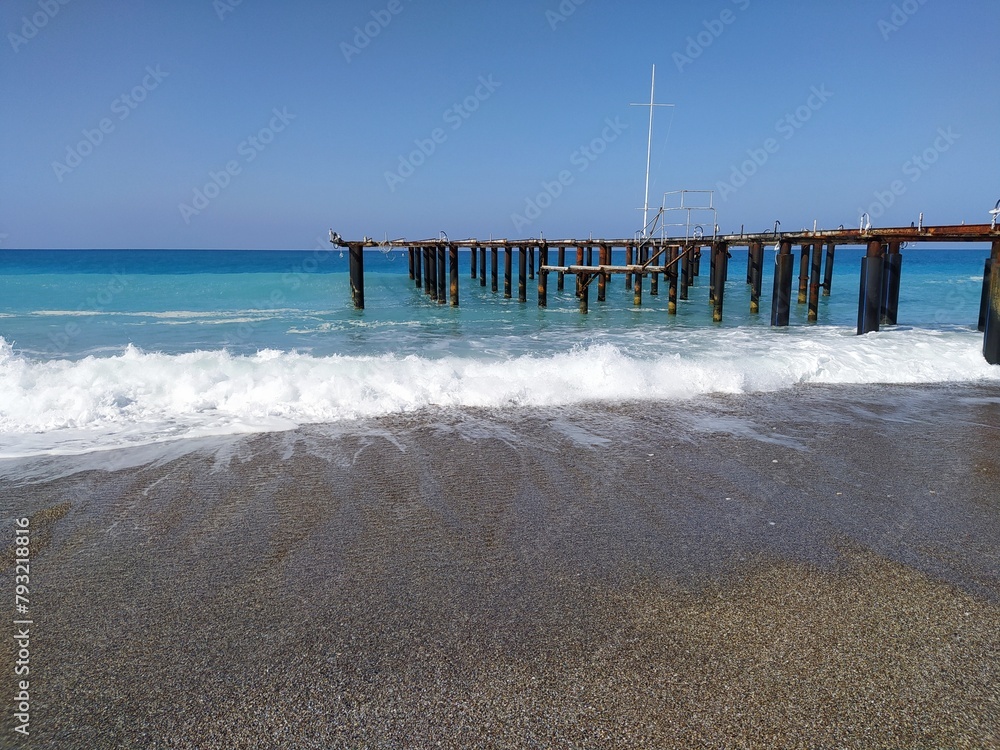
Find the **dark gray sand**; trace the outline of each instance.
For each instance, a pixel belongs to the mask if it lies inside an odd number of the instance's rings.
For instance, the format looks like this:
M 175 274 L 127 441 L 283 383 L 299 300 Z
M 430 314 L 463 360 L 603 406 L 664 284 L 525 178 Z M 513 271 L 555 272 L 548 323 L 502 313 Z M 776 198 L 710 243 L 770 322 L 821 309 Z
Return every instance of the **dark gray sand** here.
M 985 388 L 823 388 L 675 406 L 639 404 L 494 413 L 442 412 L 239 439 L 115 471 L 79 470 L 89 459 L 56 459 L 0 465 L 0 521 L 10 531 L 15 517 L 32 517 L 31 741 L 20 745 L 7 709 L 0 747 L 56 748 L 1000 748 L 1000 393 Z M 2 590 L 13 592 L 12 549 L 0 561 Z M 0 692 L 11 706 L 13 669 L 3 665 Z M 4 637 L 0 661 L 14 664 L 12 638 Z M 128 464 L 126 452 L 106 459 Z

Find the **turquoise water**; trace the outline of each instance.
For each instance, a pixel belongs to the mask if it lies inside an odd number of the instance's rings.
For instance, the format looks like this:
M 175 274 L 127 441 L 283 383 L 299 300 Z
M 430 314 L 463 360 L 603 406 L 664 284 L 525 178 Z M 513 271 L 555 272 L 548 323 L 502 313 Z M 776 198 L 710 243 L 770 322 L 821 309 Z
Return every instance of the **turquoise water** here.
M 425 409 L 475 406 L 499 409 L 633 399 L 687 399 L 707 394 L 772 391 L 808 383 L 1000 382 L 981 356 L 982 337 L 976 330 L 986 249 L 905 250 L 898 326 L 862 337 L 855 336 L 861 248 L 838 249 L 832 296 L 820 299 L 820 325 L 807 325 L 805 305 L 794 305 L 789 329 L 769 327 L 773 249 L 766 251 L 761 314 L 750 315 L 745 248 L 732 251 L 724 323 L 713 324 L 707 296 L 708 257 L 702 258 L 702 274 L 674 317 L 667 314 L 667 284 L 653 297 L 646 286 L 642 307 L 636 309 L 620 275 L 611 282 L 605 304 L 591 291 L 590 315 L 579 314 L 571 276 L 560 294 L 551 276 L 548 309 L 536 306 L 536 282 L 529 281 L 528 303 L 505 299 L 469 276 L 469 252 L 460 253 L 461 307 L 435 304 L 408 278 L 406 253 L 366 253 L 366 310 L 352 309 L 345 253 L 338 251 L 0 251 L 0 457 L 80 451 L 200 435 L 278 429 Z

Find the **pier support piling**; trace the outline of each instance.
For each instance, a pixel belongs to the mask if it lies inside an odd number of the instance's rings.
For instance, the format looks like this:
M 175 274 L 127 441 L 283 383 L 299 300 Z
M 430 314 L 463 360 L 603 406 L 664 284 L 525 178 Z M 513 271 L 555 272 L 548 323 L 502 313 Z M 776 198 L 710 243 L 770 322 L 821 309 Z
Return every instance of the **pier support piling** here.
M 826 260 L 824 272 L 823 292 L 823 296 L 830 296 L 831 292 L 836 246 L 834 243 L 828 243 L 826 250 Z
M 408 265 L 409 277 L 412 281 L 415 276 L 414 248 L 409 246 L 408 251 Z
M 535 280 L 535 250 L 534 246 L 529 246 L 527 249 L 528 271 L 528 279 Z
M 634 247 L 628 244 L 625 249 L 625 265 L 629 266 L 633 265 L 634 257 Z M 624 276 L 626 290 L 632 288 L 632 273 L 627 270 Z
M 714 289 L 713 310 L 713 322 L 722 322 L 725 289 L 728 273 L 728 261 L 729 257 L 728 246 L 724 243 L 714 243 L 712 250 L 713 254 L 713 285 Z
M 576 249 L 576 266 L 583 266 L 584 262 L 585 252 L 583 246 L 578 246 Z M 575 277 L 576 281 L 576 296 L 580 297 L 583 290 L 583 283 L 582 285 L 583 274 L 577 273 Z
M 776 260 L 772 300 L 771 326 L 784 327 L 789 325 L 790 313 L 792 279 L 794 263 L 791 242 L 787 240 L 781 240 Z
M 479 254 L 480 276 L 480 286 L 485 287 L 487 282 L 486 279 L 487 274 L 486 265 L 486 248 L 481 246 L 478 250 Z
M 539 247 L 539 260 L 540 264 L 538 282 L 538 306 L 543 308 L 547 306 L 548 270 L 544 267 L 548 266 L 548 248 L 546 244 Z
M 804 304 L 807 302 L 809 281 L 811 244 L 803 244 L 801 247 L 801 254 L 799 274 L 798 304 Z
M 666 257 L 668 290 L 668 315 L 677 315 L 678 268 L 677 259 L 679 255 L 680 248 L 672 246 L 667 249 Z
M 881 240 L 873 240 L 868 243 L 867 254 L 862 260 L 857 331 L 858 335 L 879 331 L 883 285 L 883 245 Z
M 702 247 L 698 246 L 695 250 L 692 259 L 689 276 L 688 286 L 694 285 L 694 279 L 700 276 L 700 268 L 702 252 Z
M 601 272 L 598 277 L 598 294 L 597 298 L 598 302 L 604 302 L 606 299 L 606 291 L 608 276 L 606 272 Z M 602 266 L 610 264 L 608 257 L 607 247 L 602 245 L 599 248 L 598 264 Z
M 447 248 L 444 244 L 437 247 L 438 292 L 438 296 L 437 300 L 439 304 L 446 304 L 448 301 L 448 296 L 445 291 L 448 287 L 447 252 Z
M 505 299 L 510 299 L 512 296 L 512 248 L 508 246 L 504 248 L 504 290 L 503 295 Z
M 457 245 L 450 245 L 448 249 L 449 256 L 450 278 L 450 305 L 453 307 L 459 307 L 459 254 Z M 472 256 L 475 257 L 475 252 Z
M 420 248 L 412 248 L 414 263 L 414 276 L 415 286 L 418 290 L 422 288 L 422 274 L 421 263 L 423 254 Z
M 527 247 L 521 246 L 519 250 L 518 302 L 526 302 L 527 277 Z
M 438 298 L 437 252 L 436 248 L 432 246 L 427 248 L 427 280 L 428 284 L 427 291 L 432 301 L 436 302 Z
M 491 286 L 491 293 L 498 293 L 498 249 L 494 247 L 490 249 L 490 264 Z
M 755 242 L 750 245 L 748 253 L 749 257 L 750 271 L 751 298 L 750 303 L 750 312 L 753 314 L 759 314 L 763 271 L 763 243 L 759 242 Z
M 557 251 L 557 265 L 560 267 L 565 267 L 565 256 L 566 250 L 564 246 L 560 246 Z M 565 273 L 561 271 L 557 273 L 557 291 L 563 291 L 565 283 Z
M 685 247 L 681 249 L 682 254 L 680 262 L 680 273 L 679 284 L 680 300 L 684 301 L 688 299 L 688 290 L 690 286 L 693 249 L 692 247 Z
M 578 275 L 578 287 L 579 307 L 581 314 L 587 314 L 589 311 L 589 275 L 585 272 Z
M 897 325 L 901 272 L 902 256 L 900 252 L 900 241 L 889 242 L 888 252 L 884 257 L 883 280 L 883 289 L 881 297 L 880 314 L 880 324 L 885 325 Z
M 985 262 L 982 292 L 978 325 L 978 329 L 981 333 L 985 331 L 987 317 L 989 312 L 992 266 L 992 258 L 987 258 Z
M 991 273 L 989 304 L 986 318 L 984 336 L 984 356 L 989 364 L 1000 364 L 1000 273 Z M 992 261 L 991 268 L 1000 268 L 1000 240 L 995 240 L 992 245 L 991 257 Z
M 476 279 L 478 274 L 477 271 L 478 248 L 474 246 L 470 249 L 470 279 Z
M 817 244 L 812 246 L 811 257 L 811 273 L 809 289 L 808 306 L 807 318 L 809 322 L 818 322 L 818 309 L 821 283 L 822 263 L 823 257 L 821 252 L 822 248 L 822 244 Z
M 357 244 L 349 245 L 349 271 L 353 305 L 356 309 L 363 310 L 365 306 L 364 295 L 364 260 L 363 245 Z

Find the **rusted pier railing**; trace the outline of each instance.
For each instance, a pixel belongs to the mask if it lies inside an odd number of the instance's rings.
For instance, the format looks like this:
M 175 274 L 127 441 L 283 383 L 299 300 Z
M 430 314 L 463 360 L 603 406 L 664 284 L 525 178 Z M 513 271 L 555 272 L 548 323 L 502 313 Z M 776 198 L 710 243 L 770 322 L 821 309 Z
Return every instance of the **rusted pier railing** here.
M 527 302 L 527 282 L 537 276 L 538 307 L 549 306 L 549 273 L 556 273 L 556 291 L 563 291 L 566 274 L 573 275 L 581 313 L 589 312 L 591 284 L 596 280 L 597 302 L 605 303 L 614 275 L 621 274 L 635 306 L 643 305 L 644 286 L 651 296 L 658 296 L 660 276 L 668 286 L 666 314 L 677 315 L 678 303 L 689 299 L 689 291 L 699 273 L 703 249 L 709 253 L 708 297 L 714 322 L 723 320 L 731 248 L 748 248 L 746 279 L 750 292 L 750 313 L 760 313 L 766 247 L 776 248 L 771 301 L 771 326 L 789 326 L 797 246 L 799 250 L 797 303 L 806 305 L 807 321 L 816 322 L 820 314 L 819 297 L 830 295 L 836 249 L 845 246 L 861 246 L 867 249 L 861 263 L 857 332 L 863 335 L 897 323 L 904 246 L 926 243 L 991 243 L 991 254 L 986 260 L 978 326 L 984 335 L 984 357 L 993 364 L 1000 364 L 1000 274 L 992 271 L 1000 266 L 1000 229 L 995 224 L 838 230 L 723 235 L 700 239 L 662 237 L 637 240 L 477 240 L 451 241 L 446 239 L 376 243 L 368 239 L 348 243 L 335 234 L 331 242 L 348 248 L 351 297 L 355 308 L 364 310 L 364 250 L 389 247 L 407 250 L 409 278 L 432 302 L 459 307 L 459 250 L 470 250 L 470 278 L 487 287 L 487 251 L 492 293 L 498 293 L 498 252 L 504 251 L 503 298 L 513 299 L 513 251 L 518 250 L 518 303 Z M 611 261 L 616 248 L 624 252 L 624 264 L 616 265 Z M 567 266 L 567 250 L 575 253 L 575 263 Z M 556 265 L 550 265 L 550 252 L 556 250 Z

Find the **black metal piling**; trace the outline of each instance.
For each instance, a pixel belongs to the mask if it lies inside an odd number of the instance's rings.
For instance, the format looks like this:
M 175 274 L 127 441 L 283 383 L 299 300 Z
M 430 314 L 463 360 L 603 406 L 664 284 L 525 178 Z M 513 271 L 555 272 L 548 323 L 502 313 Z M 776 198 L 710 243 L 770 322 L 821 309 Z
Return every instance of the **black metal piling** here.
M 716 246 L 714 243 L 710 252 L 710 264 L 709 281 L 708 300 L 709 306 L 714 308 L 715 300 L 716 266 L 717 259 Z
M 414 255 L 414 248 L 409 246 L 408 251 L 408 265 L 409 277 L 412 281 L 415 275 L 415 271 L 414 264 L 415 266 Z
M 535 251 L 534 246 L 529 246 L 527 249 L 528 271 L 528 279 L 535 280 Z
M 359 244 L 353 244 L 349 246 L 349 273 L 353 305 L 357 309 L 364 309 L 365 305 L 364 298 L 364 260 L 363 245 Z
M 504 290 L 503 294 L 504 298 L 509 299 L 512 297 L 512 287 L 511 285 L 512 281 L 511 277 L 512 273 L 512 249 L 509 245 L 504 248 Z
M 557 265 L 560 267 L 565 267 L 565 260 L 566 248 L 563 246 L 559 246 L 557 253 Z M 561 271 L 557 273 L 557 291 L 564 291 L 565 273 Z
M 633 265 L 634 255 L 634 249 L 632 245 L 627 245 L 625 249 L 625 265 L 629 266 Z M 632 273 L 627 270 L 624 276 L 626 289 L 632 288 Z
M 455 307 L 459 307 L 459 254 L 457 245 L 448 246 L 450 278 L 450 306 Z
M 981 302 L 978 325 L 978 330 L 984 333 L 989 309 L 990 299 L 991 278 L 992 264 L 992 258 L 987 258 L 985 262 Z
M 540 266 L 538 280 L 538 307 L 547 307 L 547 302 L 548 270 L 544 267 L 548 266 L 548 246 L 543 244 L 539 248 L 539 260 Z
M 812 249 L 811 262 L 811 273 L 809 289 L 807 320 L 811 322 L 818 322 L 818 308 L 821 284 L 822 262 L 823 257 L 821 252 L 822 248 L 822 244 L 815 244 Z
M 728 262 L 729 256 L 728 247 L 725 243 L 719 242 L 713 245 L 714 260 L 713 265 L 713 284 L 714 288 L 713 317 L 713 322 L 721 322 L 723 318 L 723 311 L 725 288 L 728 272 Z
M 985 323 L 983 355 L 990 364 L 1000 364 L 1000 273 L 991 274 L 988 310 Z M 1000 268 L 1000 240 L 995 240 L 992 245 L 991 257 L 992 261 L 992 267 Z
M 438 245 L 437 250 L 438 292 L 437 300 L 439 304 L 446 304 L 448 301 L 448 296 L 445 291 L 448 286 L 447 249 L 446 245 Z
M 601 272 L 598 276 L 598 291 L 597 298 L 598 302 L 604 302 L 606 299 L 606 291 L 608 276 L 607 272 Z M 610 265 L 608 257 L 607 247 L 603 245 L 599 247 L 599 257 L 598 262 L 600 266 Z
M 772 300 L 772 309 L 771 326 L 784 327 L 789 325 L 791 298 L 791 293 L 794 259 L 791 242 L 787 240 L 781 240 L 776 260 Z
M 470 279 L 477 279 L 477 249 L 474 245 L 470 250 Z
M 682 252 L 679 284 L 680 300 L 684 301 L 688 299 L 688 290 L 690 286 L 692 262 L 692 256 L 694 251 L 693 247 L 683 247 Z
M 834 265 L 836 249 L 836 245 L 832 243 L 828 243 L 826 253 L 826 262 L 824 272 L 823 295 L 830 296 L 831 292 Z
M 750 273 L 751 296 L 750 307 L 751 314 L 759 314 L 763 272 L 763 256 L 764 252 L 763 243 L 759 242 L 752 242 L 748 250 Z
M 486 250 L 485 246 L 481 246 L 478 250 L 479 254 L 480 276 L 480 286 L 485 287 L 487 282 L 486 281 L 487 272 L 486 267 L 487 264 L 486 259 Z
M 413 252 L 414 266 L 414 276 L 415 286 L 418 290 L 422 287 L 422 275 L 421 262 L 423 254 L 421 248 L 411 248 Z
M 425 246 L 423 249 L 424 255 L 425 277 L 425 292 L 432 300 L 436 300 L 436 254 L 431 247 Z
M 881 240 L 873 240 L 868 243 L 867 255 L 862 259 L 857 333 L 860 335 L 879 330 L 883 284 L 883 244 Z
M 650 274 L 650 294 L 653 296 L 658 296 L 659 292 L 659 273 L 655 272 Z M 663 254 L 650 264 L 654 266 L 659 264 L 662 265 Z M 656 251 L 655 248 L 651 248 L 647 258 L 647 261 L 654 257 Z
M 804 243 L 801 247 L 801 255 L 799 271 L 798 304 L 806 304 L 808 296 L 809 273 L 811 245 Z
M 678 259 L 680 248 L 672 246 L 667 249 L 666 257 L 668 288 L 668 314 L 673 315 L 677 314 L 678 269 Z
M 526 302 L 527 276 L 527 249 L 523 246 L 519 246 L 518 289 L 518 302 Z
M 490 253 L 491 293 L 498 293 L 498 249 L 494 247 L 490 249 Z
M 693 254 L 690 269 L 688 286 L 693 286 L 695 278 L 700 276 L 700 267 L 702 252 L 702 247 L 698 246 Z
M 889 243 L 887 253 L 884 258 L 882 299 L 880 309 L 880 324 L 885 325 L 897 325 L 901 272 L 902 256 L 900 250 L 901 242 L 895 241 Z

